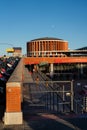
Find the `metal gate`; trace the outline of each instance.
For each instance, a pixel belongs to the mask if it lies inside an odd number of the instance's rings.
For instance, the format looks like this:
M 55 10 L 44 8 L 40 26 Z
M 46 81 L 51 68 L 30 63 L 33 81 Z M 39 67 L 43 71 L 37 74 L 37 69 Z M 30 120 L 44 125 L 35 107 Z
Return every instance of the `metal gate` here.
M 34 81 L 36 82 L 26 83 L 23 85 L 23 96 L 24 102 L 23 107 L 23 111 L 29 111 L 29 113 L 33 113 L 50 112 L 54 113 L 63 112 L 68 112 L 73 111 L 73 82 L 71 81 Z

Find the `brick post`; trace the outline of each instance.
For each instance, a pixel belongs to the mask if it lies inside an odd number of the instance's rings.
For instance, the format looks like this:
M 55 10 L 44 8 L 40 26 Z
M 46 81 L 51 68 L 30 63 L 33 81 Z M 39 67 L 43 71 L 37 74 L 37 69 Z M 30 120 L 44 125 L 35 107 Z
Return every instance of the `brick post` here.
M 6 110 L 4 116 L 4 124 L 7 125 L 22 124 L 23 122 L 23 115 L 21 110 L 22 96 L 22 82 L 23 74 L 22 76 L 23 71 L 22 60 L 15 69 L 13 73 L 12 74 L 12 75 L 6 84 Z

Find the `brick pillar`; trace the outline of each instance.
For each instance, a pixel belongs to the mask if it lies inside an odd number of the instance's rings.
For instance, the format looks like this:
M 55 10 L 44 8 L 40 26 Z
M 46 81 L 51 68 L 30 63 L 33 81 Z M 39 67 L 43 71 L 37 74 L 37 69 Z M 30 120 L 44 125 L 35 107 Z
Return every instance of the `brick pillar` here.
M 23 123 L 22 120 L 23 122 L 21 108 L 22 97 L 22 93 L 21 89 L 22 87 L 22 83 L 18 82 L 8 82 L 6 85 L 6 110 L 4 118 L 4 122 L 6 125 L 17 124 L 22 124 Z

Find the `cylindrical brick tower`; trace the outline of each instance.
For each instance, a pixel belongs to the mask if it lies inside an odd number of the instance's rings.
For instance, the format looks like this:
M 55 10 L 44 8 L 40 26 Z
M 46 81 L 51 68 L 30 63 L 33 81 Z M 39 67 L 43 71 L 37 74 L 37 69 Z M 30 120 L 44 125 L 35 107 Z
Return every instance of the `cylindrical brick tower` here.
M 48 57 L 53 56 L 51 57 L 55 56 L 59 56 L 61 51 L 63 51 L 63 52 L 67 50 L 68 50 L 68 42 L 61 39 L 49 37 L 45 37 L 43 38 L 35 39 L 28 42 L 27 43 L 27 56 L 30 57 Z

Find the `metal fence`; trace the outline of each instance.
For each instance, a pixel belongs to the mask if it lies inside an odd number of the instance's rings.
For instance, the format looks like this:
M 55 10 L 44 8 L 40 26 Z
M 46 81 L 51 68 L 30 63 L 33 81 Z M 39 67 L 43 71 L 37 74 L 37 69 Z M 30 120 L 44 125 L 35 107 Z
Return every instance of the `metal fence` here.
M 34 112 L 36 111 L 41 112 L 45 111 L 54 112 L 68 112 L 73 111 L 73 106 L 74 108 L 73 103 L 73 81 L 63 81 L 65 82 L 59 81 L 36 81 L 29 83 L 25 83 L 24 86 L 23 94 L 24 96 L 24 100 L 28 105 L 27 109 L 29 110 L 32 109 L 30 110 Z

